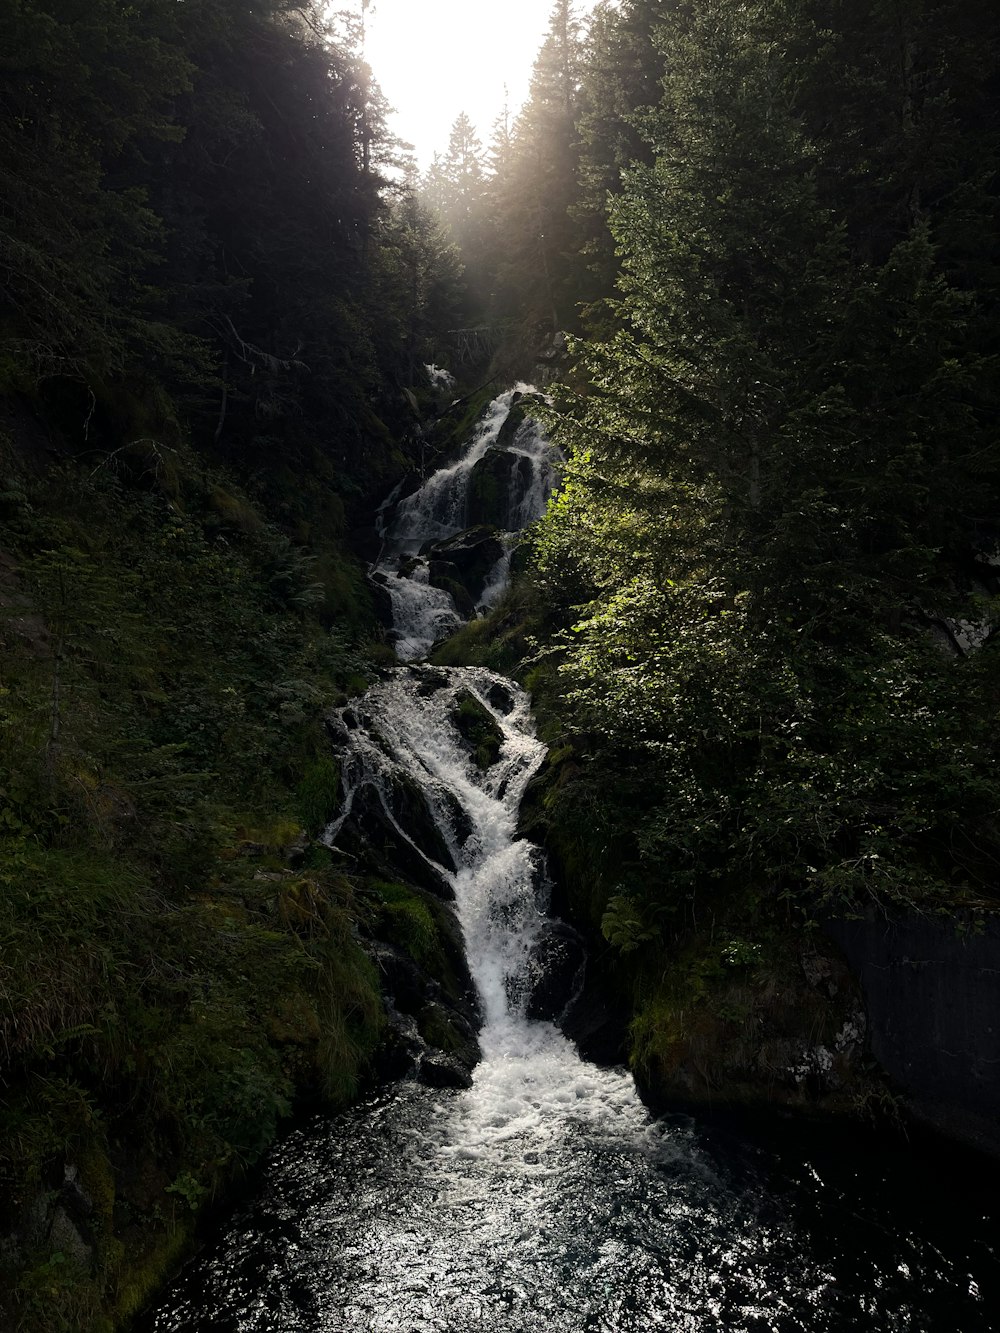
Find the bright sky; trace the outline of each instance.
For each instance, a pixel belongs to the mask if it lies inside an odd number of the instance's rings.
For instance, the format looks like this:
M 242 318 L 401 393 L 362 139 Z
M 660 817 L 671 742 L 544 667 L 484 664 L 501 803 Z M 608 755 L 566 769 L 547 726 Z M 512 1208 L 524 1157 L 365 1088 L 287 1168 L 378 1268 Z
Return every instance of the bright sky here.
M 367 14 L 367 57 L 376 78 L 390 104 L 398 110 L 390 125 L 401 138 L 414 144 L 420 169 L 428 167 L 435 152 L 445 152 L 452 123 L 463 109 L 476 125 L 484 147 L 488 145 L 494 122 L 502 110 L 506 82 L 512 119 L 527 96 L 531 69 L 548 26 L 551 0 L 503 0 L 499 5 L 482 0 L 371 0 Z M 577 4 L 577 13 L 582 16 L 593 7 L 594 0 Z

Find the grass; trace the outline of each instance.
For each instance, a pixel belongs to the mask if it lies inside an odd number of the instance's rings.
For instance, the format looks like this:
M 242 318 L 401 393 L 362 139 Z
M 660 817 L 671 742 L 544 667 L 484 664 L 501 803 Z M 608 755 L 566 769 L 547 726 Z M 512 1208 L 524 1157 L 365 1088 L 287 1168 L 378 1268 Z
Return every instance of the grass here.
M 170 487 L 130 488 L 128 475 L 62 464 L 50 475 L 23 473 L 0 499 L 0 1050 L 6 1072 L 0 1121 L 0 1234 L 15 1238 L 5 1250 L 0 1313 L 23 1333 L 108 1330 L 139 1307 L 187 1242 L 196 1211 L 263 1153 L 298 1095 L 317 1094 L 339 1105 L 355 1094 L 382 1027 L 378 978 L 356 936 L 366 909 L 321 849 L 308 849 L 304 865 L 289 867 L 287 853 L 327 823 L 339 800 L 340 776 L 322 724 L 324 710 L 365 687 L 378 671 L 376 629 L 360 569 L 331 540 L 316 559 L 297 549 L 233 479 L 196 465 L 182 446 L 171 453 Z M 31 1233 L 31 1216 L 51 1214 L 65 1168 L 74 1166 L 94 1205 L 91 1260 L 84 1265 Z

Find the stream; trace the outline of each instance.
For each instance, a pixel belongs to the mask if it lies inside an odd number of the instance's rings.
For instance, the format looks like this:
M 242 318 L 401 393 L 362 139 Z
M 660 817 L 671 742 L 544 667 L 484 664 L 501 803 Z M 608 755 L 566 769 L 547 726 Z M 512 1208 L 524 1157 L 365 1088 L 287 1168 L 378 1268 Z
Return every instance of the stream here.
M 531 388 L 522 384 L 491 403 L 460 458 L 381 511 L 383 549 L 372 575 L 390 597 L 401 666 L 343 714 L 344 806 L 326 836 L 333 847 L 356 802 L 377 800 L 403 840 L 386 795 L 394 782 L 419 783 L 443 848 L 440 860 L 409 843 L 454 895 L 483 1021 L 472 1088 L 435 1088 L 405 1079 L 381 1089 L 343 1115 L 312 1117 L 286 1136 L 264 1163 L 254 1195 L 237 1208 L 139 1325 L 147 1333 L 467 1333 L 572 1333 L 663 1329 L 675 1333 L 987 1332 L 1000 1328 L 1000 1272 L 989 1182 L 974 1180 L 975 1165 L 937 1145 L 927 1152 L 851 1130 L 790 1122 L 764 1133 L 704 1126 L 685 1116 L 651 1117 L 628 1072 L 586 1063 L 556 1024 L 529 1016 L 547 921 L 545 868 L 539 850 L 516 834 L 517 807 L 544 754 L 523 692 L 484 668 L 429 668 L 419 663 L 434 642 L 501 595 L 516 531 L 539 518 L 556 481 L 559 461 L 530 417 L 520 418 Z M 482 767 L 456 727 L 456 714 L 468 699 L 491 716 L 500 740 L 496 761 Z M 473 510 L 487 491 L 499 537 Z

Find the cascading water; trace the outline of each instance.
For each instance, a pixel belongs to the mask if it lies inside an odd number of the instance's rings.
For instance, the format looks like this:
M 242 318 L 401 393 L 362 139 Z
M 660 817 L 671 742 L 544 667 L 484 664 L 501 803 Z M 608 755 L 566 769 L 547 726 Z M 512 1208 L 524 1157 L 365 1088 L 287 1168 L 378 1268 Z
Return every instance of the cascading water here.
M 479 476 L 501 491 L 484 510 L 494 527 L 511 532 L 522 530 L 542 515 L 556 478 L 557 456 L 535 421 L 527 416 L 504 441 L 500 438 L 516 401 L 535 392 L 529 385 L 521 384 L 493 400 L 457 461 L 436 471 L 418 490 L 397 504 L 391 520 L 383 526 L 383 547 L 373 573 L 391 595 L 397 655 L 406 662 L 423 656 L 435 641 L 458 627 L 464 618 L 452 592 L 464 572 L 453 565 L 455 551 L 442 544 L 469 528 L 478 516 L 470 511 L 470 492 Z M 473 606 L 489 607 L 503 591 L 509 568 L 509 541 L 501 534 L 480 533 L 475 547 L 467 592 Z M 452 566 L 443 578 L 435 567 Z M 498 469 L 489 466 L 495 459 Z
M 290 1135 L 271 1157 L 261 1195 L 239 1213 L 216 1245 L 188 1269 L 144 1327 L 162 1333 L 212 1329 L 213 1333 L 577 1333 L 646 1333 L 845 1333 L 849 1330 L 984 1333 L 994 1327 L 983 1283 L 996 1280 L 996 1261 L 984 1232 L 964 1241 L 913 1225 L 911 1199 L 899 1224 L 901 1183 L 888 1203 L 875 1200 L 845 1167 L 814 1153 L 790 1167 L 745 1146 L 707 1144 L 690 1120 L 650 1118 L 625 1071 L 588 1064 L 553 1023 L 528 1017 L 544 931 L 540 853 L 515 833 L 518 802 L 544 755 L 523 693 L 488 670 L 410 667 L 397 668 L 343 717 L 344 808 L 327 835 L 334 846 L 364 803 L 378 802 L 390 830 L 454 897 L 482 1010 L 481 1058 L 469 1090 L 433 1089 L 404 1080 L 333 1121 L 321 1117 Z M 459 611 L 430 599 L 427 544 L 453 541 L 467 516 L 469 478 L 500 435 L 513 395 L 503 395 L 488 411 L 464 457 L 395 508 L 377 570 L 392 582 L 405 654 L 415 657 Z M 533 425 L 512 441 L 531 461 L 531 478 L 510 471 L 507 516 L 536 516 L 552 481 L 543 441 Z M 396 819 L 392 795 L 402 786 L 421 791 L 437 832 L 437 858 Z M 469 701 L 499 737 L 491 763 L 482 764 L 458 724 Z M 496 563 L 479 576 L 485 589 L 497 578 Z

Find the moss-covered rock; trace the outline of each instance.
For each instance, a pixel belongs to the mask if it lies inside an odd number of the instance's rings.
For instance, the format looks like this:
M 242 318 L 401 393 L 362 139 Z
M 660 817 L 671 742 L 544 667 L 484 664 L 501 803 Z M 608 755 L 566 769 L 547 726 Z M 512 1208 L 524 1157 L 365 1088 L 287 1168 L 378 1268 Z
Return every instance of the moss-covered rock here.
M 654 967 L 642 968 L 631 1027 L 631 1062 L 644 1095 L 657 1104 L 772 1104 L 854 1112 L 871 1098 L 874 1081 L 864 1058 L 866 1022 L 860 989 L 846 964 L 829 946 L 774 930 L 759 944 L 745 938 L 726 938 L 724 931 L 715 936 L 693 936 L 675 945 Z
M 382 1071 L 391 1076 L 418 1072 L 428 1061 L 429 1052 L 448 1057 L 443 1067 L 466 1071 L 457 1084 L 462 1086 L 480 1055 L 476 1033 L 479 1023 L 478 1002 L 466 960 L 461 929 L 452 908 L 413 884 L 373 880 L 369 883 L 375 906 L 372 929 L 376 937 L 374 950 L 382 985 L 388 1001 L 389 1022 L 380 1057 Z
M 456 571 L 454 576 L 462 585 L 473 604 L 478 602 L 490 574 L 504 554 L 504 548 L 495 528 L 488 526 L 479 526 L 464 531 L 446 540 L 428 544 L 424 551 L 432 563 L 447 563 Z
M 451 717 L 458 731 L 469 747 L 477 766 L 484 772 L 499 760 L 504 738 L 502 729 L 491 712 L 471 691 L 463 690 L 456 694 L 454 707 Z

